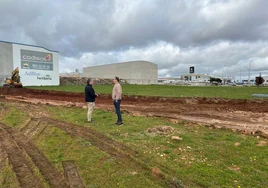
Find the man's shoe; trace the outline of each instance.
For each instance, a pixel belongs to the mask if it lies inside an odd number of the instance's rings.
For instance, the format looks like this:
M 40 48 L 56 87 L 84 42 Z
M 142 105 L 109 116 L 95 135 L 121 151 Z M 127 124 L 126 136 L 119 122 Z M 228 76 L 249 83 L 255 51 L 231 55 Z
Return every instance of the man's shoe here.
M 116 125 L 118 126 L 123 125 L 123 122 L 117 122 Z
M 88 123 L 92 123 L 93 121 L 92 119 L 91 121 L 87 121 Z

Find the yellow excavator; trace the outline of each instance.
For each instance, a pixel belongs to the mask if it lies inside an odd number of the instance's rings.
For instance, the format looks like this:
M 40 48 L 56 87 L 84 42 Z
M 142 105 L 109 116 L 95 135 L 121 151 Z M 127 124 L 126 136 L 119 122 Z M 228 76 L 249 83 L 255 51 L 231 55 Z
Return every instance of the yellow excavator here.
M 20 81 L 19 70 L 18 66 L 14 71 L 12 71 L 11 79 L 6 79 L 4 86 L 5 87 L 13 88 L 13 87 L 17 88 L 21 88 L 23 87 L 21 82 Z

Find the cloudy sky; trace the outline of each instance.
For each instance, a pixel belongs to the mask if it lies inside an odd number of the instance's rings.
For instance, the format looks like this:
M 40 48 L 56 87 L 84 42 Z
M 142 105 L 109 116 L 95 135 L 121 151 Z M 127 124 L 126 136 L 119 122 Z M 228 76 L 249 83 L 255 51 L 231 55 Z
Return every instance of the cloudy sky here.
M 196 73 L 212 74 L 216 76 L 236 76 L 237 80 L 240 75 L 247 77 L 250 63 L 252 78 L 261 72 L 268 75 L 268 0 L 74 0 L 0 0 L 0 11 L 1 15 L 0 26 L 0 40 L 11 41 L 44 46 L 50 49 L 60 51 L 60 72 L 68 72 L 88 66 L 134 60 L 146 60 L 158 64 L 159 70 L 159 77 L 170 76 L 177 76 L 189 72 L 189 66 L 195 66 Z

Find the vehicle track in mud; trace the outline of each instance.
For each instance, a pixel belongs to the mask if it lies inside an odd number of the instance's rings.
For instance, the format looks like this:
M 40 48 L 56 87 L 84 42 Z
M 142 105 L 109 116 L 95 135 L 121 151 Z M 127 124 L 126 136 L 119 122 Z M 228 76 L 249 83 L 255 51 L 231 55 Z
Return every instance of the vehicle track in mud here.
M 71 188 L 84 188 L 86 187 L 82 180 L 80 176 L 77 168 L 75 164 L 75 161 L 64 161 L 63 164 L 64 172 L 66 179 L 68 183 Z
M 28 140 L 33 140 L 43 133 L 46 128 L 51 127 L 55 127 L 59 128 L 65 132 L 69 133 L 72 137 L 79 137 L 89 141 L 96 147 L 109 155 L 114 158 L 120 163 L 127 165 L 132 165 L 132 167 L 141 171 L 146 171 L 146 174 L 151 174 L 152 169 L 156 167 L 161 169 L 161 173 L 159 173 L 157 178 L 150 176 L 148 178 L 161 184 L 164 182 L 166 182 L 173 186 L 177 184 L 173 182 L 173 178 L 176 174 L 175 170 L 169 168 L 157 162 L 151 162 L 152 166 L 148 166 L 144 161 L 148 160 L 143 154 L 131 148 L 120 142 L 116 141 L 102 133 L 90 127 L 83 127 L 72 123 L 51 118 L 48 116 L 40 116 L 40 114 L 48 115 L 39 107 L 32 104 L 26 104 L 20 103 L 16 105 L 18 109 L 30 114 L 30 118 L 24 126 L 20 128 L 21 132 L 28 137 Z
M 23 149 L 17 145 L 12 136 L 12 135 L 9 134 L 7 130 L 9 129 L 4 124 L 0 123 L 1 128 L 0 131 L 0 141 L 3 149 L 7 154 L 8 159 L 16 175 L 18 181 L 21 187 L 37 188 L 41 188 L 44 187 L 40 181 L 40 179 L 35 175 L 30 163 Z
M 152 166 L 148 166 L 144 160 L 144 156 L 135 150 L 129 147 L 122 143 L 115 141 L 111 138 L 89 127 L 82 127 L 78 125 L 67 122 L 54 119 L 47 117 L 40 117 L 40 111 L 37 107 L 33 109 L 31 108 L 32 104 L 17 104 L 16 107 L 21 110 L 30 113 L 31 109 L 35 111 L 31 113 L 30 118 L 23 127 L 21 127 L 17 132 L 10 128 L 8 132 L 13 136 L 15 142 L 19 142 L 18 145 L 26 150 L 27 154 L 31 157 L 36 166 L 37 166 L 47 182 L 53 182 L 48 184 L 52 187 L 61 187 L 61 185 L 52 185 L 55 183 L 53 178 L 58 176 L 50 169 L 44 169 L 45 166 L 48 166 L 49 161 L 40 154 L 35 148 L 33 149 L 30 143 L 43 133 L 46 128 L 51 127 L 55 127 L 59 128 L 65 132 L 69 133 L 72 137 L 79 137 L 89 141 L 96 147 L 109 155 L 113 158 L 117 160 L 118 163 L 122 163 L 128 166 L 141 172 L 146 172 L 147 178 L 160 185 L 168 185 L 168 187 L 178 187 L 177 183 L 174 181 L 173 176 L 175 177 L 176 173 L 175 171 L 164 166 L 156 162 L 151 162 Z M 64 174 L 68 184 L 73 185 L 82 185 L 82 182 L 79 183 L 77 178 L 72 180 L 69 172 Z M 153 168 L 162 169 L 156 175 L 151 173 Z M 42 162 L 39 165 L 35 159 L 40 159 L 38 160 Z M 38 118 L 32 118 L 37 115 Z M 46 175 L 47 173 L 52 175 L 50 176 Z M 68 164 L 66 171 L 68 171 Z M 68 182 L 68 178 L 70 179 Z
M 47 118 L 37 118 L 39 119 L 32 118 L 33 120 L 37 120 L 48 123 L 54 125 L 59 128 L 73 136 L 82 138 L 91 142 L 93 145 L 117 160 L 118 162 L 138 169 L 139 170 L 148 172 L 148 174 L 152 174 L 148 178 L 155 182 L 157 182 L 161 185 L 163 185 L 163 182 L 167 183 L 169 187 L 179 187 L 174 180 L 174 177 L 170 175 L 175 175 L 175 171 L 157 163 L 152 162 L 155 166 L 149 166 L 142 160 L 143 158 L 140 153 L 128 147 L 122 143 L 118 142 L 103 134 L 89 127 L 83 127 L 75 124 L 46 117 Z M 157 178 L 153 177 L 152 170 L 155 167 L 156 167 L 162 170 L 157 176 Z
M 49 186 L 53 188 L 61 188 L 67 187 L 64 177 L 50 162 L 46 157 L 29 139 L 29 138 L 22 133 L 11 128 L 1 123 L 0 124 L 0 141 L 1 141 L 5 151 L 16 175 L 21 187 L 44 187 L 41 183 L 39 178 L 34 174 L 29 159 L 33 162 L 38 169 Z M 30 157 L 26 157 L 26 153 Z

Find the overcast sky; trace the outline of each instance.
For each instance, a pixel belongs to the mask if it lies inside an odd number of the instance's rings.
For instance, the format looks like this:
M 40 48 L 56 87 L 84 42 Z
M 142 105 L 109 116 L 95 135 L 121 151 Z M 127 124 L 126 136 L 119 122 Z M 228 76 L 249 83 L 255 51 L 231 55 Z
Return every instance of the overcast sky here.
M 252 78 L 261 72 L 268 75 L 268 0 L 37 0 L 0 0 L 0 11 L 1 15 L 0 26 L 0 40 L 17 42 L 44 46 L 50 49 L 60 51 L 60 72 L 68 72 L 88 66 L 134 60 L 146 60 L 158 64 L 159 72 L 159 77 L 170 76 L 177 76 L 189 72 L 189 66 L 195 66 L 196 72 L 211 74 L 218 76 L 239 76 L 241 71 L 242 77 L 248 75 L 249 65 L 251 61 Z

